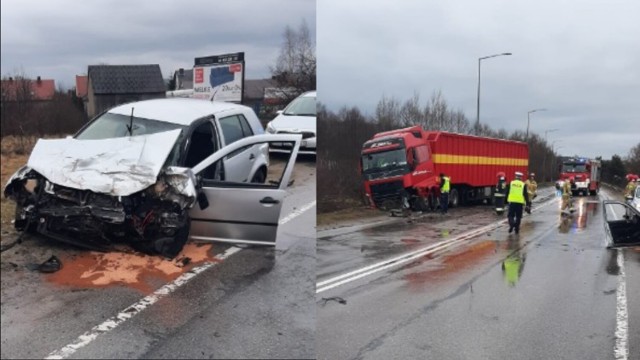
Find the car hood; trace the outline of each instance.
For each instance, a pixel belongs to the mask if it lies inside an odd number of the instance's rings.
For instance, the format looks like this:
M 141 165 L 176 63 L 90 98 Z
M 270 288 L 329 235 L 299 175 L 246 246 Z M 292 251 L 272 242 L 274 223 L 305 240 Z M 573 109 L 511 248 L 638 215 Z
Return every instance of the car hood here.
M 298 129 L 298 131 L 311 131 L 316 132 L 316 116 L 306 116 L 288 115 L 280 114 L 271 123 L 274 128 L 278 131 L 290 131 Z
M 55 184 L 81 190 L 85 190 L 117 196 L 126 196 L 145 189 L 154 184 L 168 156 L 180 135 L 181 129 L 148 135 L 96 140 L 80 140 L 71 138 L 63 139 L 40 139 L 36 144 L 27 163 L 27 167 L 34 170 Z M 19 175 L 19 171 L 14 177 Z

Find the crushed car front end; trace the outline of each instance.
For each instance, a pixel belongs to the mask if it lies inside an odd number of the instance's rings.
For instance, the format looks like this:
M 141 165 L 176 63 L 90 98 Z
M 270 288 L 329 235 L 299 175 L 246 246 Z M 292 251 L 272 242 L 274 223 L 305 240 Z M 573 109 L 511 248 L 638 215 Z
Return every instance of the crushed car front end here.
M 128 243 L 138 250 L 171 258 L 175 257 L 187 241 L 190 226 L 189 211 L 197 199 L 196 180 L 189 168 L 162 167 L 177 137 L 179 131 L 123 139 L 85 140 L 68 139 L 39 141 L 27 164 L 11 177 L 4 190 L 4 196 L 16 201 L 15 226 L 17 230 L 35 232 L 57 240 L 98 250 L 107 250 L 117 243 Z M 109 148 L 117 149 L 116 155 L 110 154 Z M 84 147 L 86 151 L 80 152 L 73 147 Z

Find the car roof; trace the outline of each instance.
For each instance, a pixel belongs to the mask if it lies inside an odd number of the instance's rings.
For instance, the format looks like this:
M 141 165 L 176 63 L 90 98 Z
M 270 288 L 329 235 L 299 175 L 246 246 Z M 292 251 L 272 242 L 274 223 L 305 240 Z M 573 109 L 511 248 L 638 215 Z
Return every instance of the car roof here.
M 213 102 L 201 99 L 183 98 L 169 98 L 167 99 L 154 99 L 128 103 L 112 108 L 107 112 L 124 115 L 131 115 L 131 109 L 133 108 L 133 115 L 137 117 L 173 123 L 188 126 L 196 120 L 212 114 L 218 116 L 231 111 L 245 112 L 252 109 L 246 106 L 238 104 L 225 102 Z
M 309 91 L 304 93 L 299 96 L 300 97 L 316 97 L 316 90 L 312 90 L 314 91 Z

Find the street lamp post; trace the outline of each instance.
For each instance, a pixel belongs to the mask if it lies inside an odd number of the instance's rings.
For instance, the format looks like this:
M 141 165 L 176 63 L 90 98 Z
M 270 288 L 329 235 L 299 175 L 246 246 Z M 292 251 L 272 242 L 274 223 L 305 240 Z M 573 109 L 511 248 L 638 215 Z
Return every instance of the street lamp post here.
M 480 94 L 481 72 L 481 60 L 501 56 L 506 56 L 511 55 L 513 54 L 508 52 L 506 53 L 496 54 L 488 56 L 486 56 L 478 58 L 478 76 L 477 97 L 477 105 L 476 130 L 476 135 L 478 135 L 479 129 L 479 125 L 480 103 Z
M 545 151 L 543 159 L 543 164 L 542 168 L 543 172 L 542 177 L 543 182 L 546 181 L 547 176 L 546 163 L 547 152 Z M 545 130 L 545 148 L 547 144 L 547 133 L 549 132 L 553 132 L 559 130 L 559 129 L 555 128 L 557 129 L 551 129 Z
M 545 111 L 548 109 L 536 109 L 528 111 L 527 116 L 528 119 L 527 124 L 526 138 L 524 139 L 528 139 L 529 128 L 530 122 L 530 114 L 539 111 Z
M 545 130 L 545 145 L 547 142 L 547 133 L 550 132 L 558 131 L 560 129 L 554 128 L 556 129 L 551 129 Z
M 554 159 L 553 166 L 555 169 L 557 166 L 557 158 L 558 158 L 555 153 L 555 151 L 560 150 L 558 149 L 563 148 L 563 146 L 559 146 L 553 150 L 552 151 L 554 155 Z M 562 141 L 560 140 L 555 140 L 558 141 Z

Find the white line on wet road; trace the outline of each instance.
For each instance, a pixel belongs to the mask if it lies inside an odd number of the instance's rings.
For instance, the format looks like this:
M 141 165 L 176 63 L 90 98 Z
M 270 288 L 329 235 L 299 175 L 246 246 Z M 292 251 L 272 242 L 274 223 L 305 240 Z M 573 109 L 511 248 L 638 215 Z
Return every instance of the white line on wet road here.
M 355 270 L 326 280 L 321 281 L 316 284 L 316 294 L 326 291 L 339 286 L 396 266 L 404 264 L 429 254 L 455 246 L 466 240 L 474 238 L 490 230 L 497 228 L 509 220 L 504 219 L 479 228 L 475 229 L 451 239 L 444 240 L 417 250 Z M 540 209 L 554 202 L 549 201 L 536 207 L 532 210 Z
M 617 260 L 619 269 L 617 293 L 616 320 L 615 340 L 614 355 L 616 360 L 626 360 L 629 354 L 628 343 L 628 315 L 626 293 L 626 277 L 624 267 L 624 258 L 622 249 L 617 249 Z
M 161 287 L 152 294 L 145 297 L 125 309 L 115 316 L 110 318 L 81 335 L 73 342 L 56 351 L 51 352 L 45 359 L 63 359 L 70 356 L 93 341 L 100 335 L 107 333 L 142 311 L 187 283 L 201 273 L 214 266 L 218 262 L 224 260 L 242 249 L 235 247 L 231 247 L 223 253 L 216 256 L 216 262 L 208 262 L 189 271 L 182 275 L 172 282 Z
M 316 200 L 315 200 L 311 202 L 294 211 L 279 221 L 279 225 L 282 225 L 288 222 L 294 218 L 301 215 L 316 205 Z

